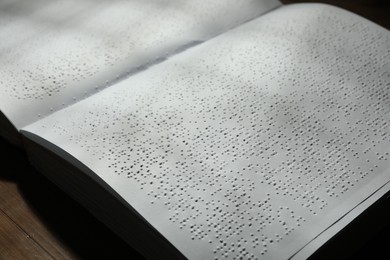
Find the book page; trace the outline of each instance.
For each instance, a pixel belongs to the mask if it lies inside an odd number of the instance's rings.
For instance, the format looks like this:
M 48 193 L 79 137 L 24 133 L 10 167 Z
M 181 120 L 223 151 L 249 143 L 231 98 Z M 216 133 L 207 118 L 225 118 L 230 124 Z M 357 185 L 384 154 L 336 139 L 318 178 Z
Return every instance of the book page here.
M 390 32 L 360 17 L 337 8 L 318 4 L 303 4 L 282 7 L 246 24 L 186 51 L 95 95 L 29 126 L 25 130 L 53 143 L 87 166 L 112 188 L 189 259 L 287 259 L 294 255 L 341 219 L 347 219 L 351 211 L 390 181 L 390 101 L 389 90 Z
M 274 8 L 281 4 L 276 0 L 246 0 L 242 1 L 230 0 L 217 0 L 213 1 L 199 0 L 194 1 L 186 0 L 177 1 L 173 0 L 133 0 L 129 1 L 119 0 L 41 0 L 37 1 L 21 0 L 19 1 L 0 1 L 0 57 L 0 109 L 18 129 L 70 104 L 74 103 L 110 85 L 120 78 L 126 77 L 168 56 L 173 55 L 181 49 L 206 40 Z

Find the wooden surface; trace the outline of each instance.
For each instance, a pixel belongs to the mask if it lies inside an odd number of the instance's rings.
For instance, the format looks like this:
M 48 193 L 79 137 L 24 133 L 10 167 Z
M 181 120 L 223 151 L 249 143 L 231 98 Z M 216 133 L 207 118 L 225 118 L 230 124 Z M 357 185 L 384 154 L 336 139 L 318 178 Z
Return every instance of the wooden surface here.
M 143 259 L 140 255 L 127 245 L 79 205 L 38 173 L 30 165 L 23 151 L 9 144 L 0 138 L 0 259 L 134 259 Z M 378 0 L 374 1 L 364 0 L 348 0 L 333 1 L 329 0 L 324 2 L 331 3 L 350 10 L 376 22 L 387 28 L 390 28 L 390 9 L 388 0 Z M 381 253 L 386 255 L 383 259 L 390 259 L 388 251 L 390 227 L 388 226 L 362 246 L 352 255 L 351 259 L 373 259 Z M 309 2 L 283 0 L 284 3 L 301 2 Z M 355 237 L 359 241 L 359 234 Z
M 0 183 L 0 259 L 108 259 L 125 257 L 129 259 L 143 259 L 142 257 L 103 225 L 78 204 L 67 196 L 60 190 L 31 167 L 23 150 L 18 149 L 0 138 L 0 156 L 1 160 Z

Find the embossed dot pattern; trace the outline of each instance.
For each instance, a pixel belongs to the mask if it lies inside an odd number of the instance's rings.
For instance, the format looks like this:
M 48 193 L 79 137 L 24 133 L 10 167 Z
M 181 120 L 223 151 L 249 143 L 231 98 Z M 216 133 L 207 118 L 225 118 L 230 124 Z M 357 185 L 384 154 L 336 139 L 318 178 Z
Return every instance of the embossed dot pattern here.
M 92 158 L 87 165 L 93 169 L 98 164 L 103 179 L 117 179 L 135 189 L 145 198 L 145 207 L 163 206 L 169 225 L 178 229 L 179 237 L 188 238 L 195 243 L 207 244 L 214 259 L 268 259 L 289 246 L 298 235 L 317 228 L 330 211 L 365 187 L 369 180 L 388 173 L 389 166 L 390 128 L 389 66 L 390 56 L 390 37 L 388 32 L 341 10 L 321 5 L 285 7 L 214 39 L 133 77 L 89 99 L 89 103 L 72 106 L 63 112 L 70 116 L 54 115 L 37 124 L 34 129 L 52 131 L 53 141 L 64 140 L 70 153 L 77 154 L 72 147 L 76 147 Z M 309 241 L 296 239 L 295 250 Z M 202 257 L 198 255 L 186 255 L 192 258 Z M 290 257 L 294 251 L 288 251 Z
M 119 78 L 142 69 L 172 54 L 184 45 L 202 41 L 260 14 L 265 5 L 271 8 L 275 1 L 267 0 L 263 4 L 255 0 L 236 1 L 232 0 L 198 1 L 150 0 L 80 0 L 47 0 L 33 1 L 23 0 L 0 3 L 1 12 L 0 21 L 0 68 L 0 97 L 6 98 L 2 107 L 5 111 L 11 110 L 8 116 L 18 125 L 24 126 L 28 123 L 17 122 L 19 115 L 14 119 L 13 111 L 15 106 L 22 107 L 25 114 L 32 110 L 30 118 L 38 119 L 75 102 L 106 87 Z
M 10 5 L 9 12 L 2 14 L 1 21 L 3 38 L 0 44 L 0 51 L 2 58 L 2 77 L 0 84 L 7 87 L 9 94 L 17 99 L 41 99 L 59 92 L 69 85 L 74 84 L 97 73 L 102 70 L 126 59 L 131 59 L 133 55 L 141 55 L 140 51 L 149 52 L 153 46 L 163 44 L 173 36 L 177 37 L 189 30 L 193 30 L 202 22 L 208 25 L 214 17 L 228 16 L 229 8 L 233 1 L 184 1 L 180 4 L 172 1 L 42 1 L 41 5 L 34 6 L 30 3 L 24 3 L 26 7 L 21 4 L 14 6 Z M 21 14 L 30 8 L 32 13 L 30 20 L 19 19 Z M 243 1 L 241 5 L 236 3 L 238 10 L 244 4 L 248 4 Z M 216 12 L 213 16 L 209 16 L 211 12 Z

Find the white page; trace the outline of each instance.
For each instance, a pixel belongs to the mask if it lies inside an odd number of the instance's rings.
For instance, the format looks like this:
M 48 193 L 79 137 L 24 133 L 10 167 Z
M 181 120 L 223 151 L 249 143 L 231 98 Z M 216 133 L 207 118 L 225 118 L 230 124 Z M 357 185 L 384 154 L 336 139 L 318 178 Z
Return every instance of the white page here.
M 390 32 L 355 15 L 334 7 L 316 4 L 303 4 L 282 7 L 249 23 L 198 46 L 117 84 L 81 102 L 56 113 L 24 129 L 53 143 L 82 162 L 108 184 L 187 257 L 191 259 L 230 259 L 242 257 L 246 259 L 285 259 L 292 256 L 376 191 L 390 181 L 390 107 L 389 90 Z
M 0 109 L 18 129 L 64 107 L 90 95 L 108 85 L 118 77 L 123 77 L 136 71 L 138 66 L 147 65 L 162 57 L 171 55 L 183 46 L 205 40 L 274 8 L 281 4 L 276 0 L 246 0 L 242 1 L 230 0 L 184 0 L 180 1 L 170 0 L 133 0 L 129 1 L 117 0 L 42 0 L 38 1 L 22 0 L 20 1 L 0 1 Z

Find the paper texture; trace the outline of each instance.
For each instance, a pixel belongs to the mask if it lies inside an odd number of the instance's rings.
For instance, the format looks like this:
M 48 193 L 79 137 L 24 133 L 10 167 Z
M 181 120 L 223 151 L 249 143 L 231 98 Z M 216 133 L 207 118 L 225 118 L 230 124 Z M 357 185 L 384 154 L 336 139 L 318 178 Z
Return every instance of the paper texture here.
M 0 57 L 0 98 L 1 110 L 18 129 L 43 117 L 95 93 L 110 84 L 118 78 L 128 75 L 178 51 L 183 47 L 203 41 L 280 5 L 277 0 L 246 0 L 242 1 L 230 0 L 217 0 L 213 1 L 199 0 L 194 1 L 186 0 L 179 1 L 171 0 L 133 0 L 129 1 L 117 0 L 54 0 L 31 1 L 24 0 L 22 1 L 1 1 L 0 6 Z
M 283 7 L 205 43 L 190 49 L 62 111 L 56 113 L 24 129 L 48 140 L 72 155 L 90 168 L 120 195 L 189 259 L 285 259 L 292 256 L 313 239 L 390 180 L 389 150 L 390 144 L 390 110 L 389 87 L 390 35 L 388 31 L 357 16 L 330 6 L 310 4 Z

